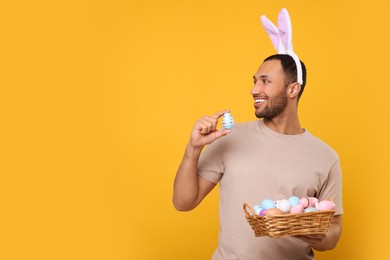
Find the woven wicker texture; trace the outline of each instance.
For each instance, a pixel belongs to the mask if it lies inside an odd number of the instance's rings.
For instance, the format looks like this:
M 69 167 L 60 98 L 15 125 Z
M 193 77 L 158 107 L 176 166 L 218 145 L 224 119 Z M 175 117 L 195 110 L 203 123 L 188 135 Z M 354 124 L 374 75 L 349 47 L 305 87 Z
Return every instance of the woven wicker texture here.
M 246 219 L 252 228 L 256 237 L 265 236 L 276 238 L 295 235 L 320 234 L 324 234 L 328 231 L 330 223 L 336 211 L 309 212 L 297 214 L 290 214 L 266 216 L 258 216 L 250 205 L 244 202 L 243 207 Z

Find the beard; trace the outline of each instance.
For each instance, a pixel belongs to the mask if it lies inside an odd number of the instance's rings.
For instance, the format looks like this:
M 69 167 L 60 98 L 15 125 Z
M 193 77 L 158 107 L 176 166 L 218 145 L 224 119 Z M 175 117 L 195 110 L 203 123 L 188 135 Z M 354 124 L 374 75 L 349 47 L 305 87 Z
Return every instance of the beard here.
M 279 115 L 284 111 L 287 106 L 288 100 L 287 94 L 283 92 L 281 92 L 281 94 L 273 98 L 269 98 L 267 102 L 268 103 L 263 109 L 259 111 L 255 110 L 255 114 L 257 118 L 263 118 L 269 120 Z

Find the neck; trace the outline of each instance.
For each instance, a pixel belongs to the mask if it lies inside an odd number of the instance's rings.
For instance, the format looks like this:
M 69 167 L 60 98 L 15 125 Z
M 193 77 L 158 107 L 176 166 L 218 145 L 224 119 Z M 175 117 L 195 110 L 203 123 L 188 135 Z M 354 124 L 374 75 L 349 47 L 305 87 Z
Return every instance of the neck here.
M 288 135 L 293 135 L 302 134 L 304 131 L 301 127 L 297 111 L 297 109 L 290 110 L 286 109 L 286 110 L 276 117 L 271 119 L 265 119 L 263 120 L 266 126 L 278 133 Z

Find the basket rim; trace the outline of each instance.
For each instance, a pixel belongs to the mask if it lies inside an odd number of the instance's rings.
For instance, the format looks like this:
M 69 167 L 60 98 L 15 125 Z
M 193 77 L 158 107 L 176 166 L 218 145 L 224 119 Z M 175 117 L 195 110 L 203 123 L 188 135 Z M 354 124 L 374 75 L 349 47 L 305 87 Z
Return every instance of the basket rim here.
M 321 211 L 310 212 L 294 213 L 279 214 L 275 215 L 264 216 L 260 216 L 257 214 L 256 213 L 251 205 L 245 202 L 244 204 L 243 202 L 243 207 L 246 217 L 253 217 L 257 219 L 278 218 L 285 218 L 290 216 L 294 216 L 294 217 L 302 215 L 306 215 L 315 214 L 313 215 L 322 214 L 326 214 L 335 213 L 335 210 Z M 250 212 L 247 211 L 247 208 L 249 208 Z

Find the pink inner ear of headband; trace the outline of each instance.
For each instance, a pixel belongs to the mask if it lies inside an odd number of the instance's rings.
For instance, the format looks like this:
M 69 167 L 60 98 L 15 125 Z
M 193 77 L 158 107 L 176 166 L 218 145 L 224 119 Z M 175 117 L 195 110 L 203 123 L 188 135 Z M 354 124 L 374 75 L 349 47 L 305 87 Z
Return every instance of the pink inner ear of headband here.
M 298 57 L 293 51 L 292 38 L 292 29 L 291 20 L 288 12 L 284 7 L 280 12 L 278 16 L 278 28 L 265 16 L 261 16 L 261 20 L 262 24 L 270 38 L 273 44 L 275 49 L 277 50 L 278 54 L 287 54 L 291 56 L 294 60 L 296 64 L 297 70 L 297 79 L 298 83 L 303 84 L 302 73 L 302 66 Z

